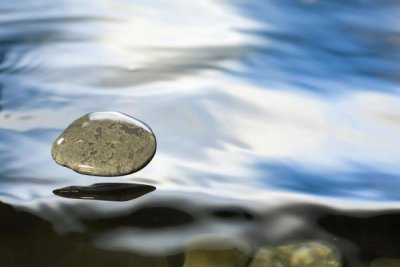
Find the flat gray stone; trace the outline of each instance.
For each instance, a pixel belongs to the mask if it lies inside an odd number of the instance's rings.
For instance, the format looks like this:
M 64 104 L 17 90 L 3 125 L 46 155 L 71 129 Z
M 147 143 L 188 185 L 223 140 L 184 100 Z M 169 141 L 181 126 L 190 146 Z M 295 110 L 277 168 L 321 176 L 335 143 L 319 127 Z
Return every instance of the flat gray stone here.
M 69 125 L 53 144 L 51 153 L 54 160 L 59 164 L 69 168 L 79 173 L 98 176 L 118 176 L 130 174 L 139 170 L 148 164 L 154 155 L 156 150 L 156 139 L 151 129 L 142 122 L 122 113 L 116 112 L 95 112 L 84 115 Z

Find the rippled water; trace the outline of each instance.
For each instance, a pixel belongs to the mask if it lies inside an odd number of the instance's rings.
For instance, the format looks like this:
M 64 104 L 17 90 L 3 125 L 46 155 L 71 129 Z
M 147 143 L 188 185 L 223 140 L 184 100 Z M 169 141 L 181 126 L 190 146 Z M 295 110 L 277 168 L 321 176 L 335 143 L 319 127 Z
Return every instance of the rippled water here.
M 400 257 L 400 210 L 396 210 L 400 197 L 400 96 L 399 92 L 400 50 L 399 20 L 400 2 L 395 0 L 359 0 L 337 1 L 320 0 L 222 1 L 127 1 L 32 1 L 3 1 L 0 6 L 0 201 L 0 263 L 5 267 L 32 266 L 182 266 L 186 244 L 195 238 L 212 237 L 227 238 L 251 255 L 261 245 L 308 240 L 324 240 L 339 248 L 348 266 L 367 266 L 372 259 L 379 257 Z M 51 144 L 67 125 L 85 113 L 113 109 L 133 116 L 149 124 L 157 137 L 157 152 L 152 162 L 140 172 L 124 177 L 105 178 L 80 175 L 57 165 L 50 157 Z M 156 186 L 156 191 L 127 202 L 111 202 L 62 198 L 51 193 L 55 189 L 72 185 L 83 186 L 104 182 L 141 183 Z

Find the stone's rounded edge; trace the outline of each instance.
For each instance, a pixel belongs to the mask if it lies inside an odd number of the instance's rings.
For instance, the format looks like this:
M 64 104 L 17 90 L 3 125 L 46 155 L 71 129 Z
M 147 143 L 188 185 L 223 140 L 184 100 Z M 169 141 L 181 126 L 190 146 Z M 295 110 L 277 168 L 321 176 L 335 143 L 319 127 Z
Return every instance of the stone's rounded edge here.
M 65 133 L 75 128 L 76 126 L 81 125 L 86 121 L 89 121 L 89 115 L 92 113 L 88 113 L 84 115 L 83 115 L 77 119 L 68 124 L 67 128 L 63 130 L 62 134 L 60 136 L 64 133 Z M 57 137 L 56 141 L 58 139 Z
M 59 153 L 58 151 L 56 154 L 57 146 L 61 145 L 62 144 L 58 144 L 58 140 L 60 140 L 64 134 L 71 130 L 78 124 L 82 121 L 84 121 L 86 117 L 89 118 L 89 113 L 86 114 L 73 121 L 69 124 L 68 125 L 55 140 L 52 144 L 51 150 L 51 154 L 54 161 L 61 166 L 71 168 L 67 163 L 63 161 L 57 160 L 57 156 Z
M 112 172 L 101 172 L 103 173 L 95 172 L 91 172 L 90 169 L 80 169 L 78 170 L 66 165 L 63 166 L 67 167 L 77 173 L 90 176 L 105 177 L 113 177 L 124 176 L 137 172 L 137 170 L 127 173 L 121 173 L 117 174 Z
M 51 148 L 51 156 L 54 161 L 59 164 L 57 160 L 56 159 L 56 151 L 55 147 L 56 141 L 54 141 Z M 59 136 L 58 138 L 55 140 L 58 140 Z
M 76 173 L 84 175 L 102 177 L 113 177 L 129 175 L 130 174 L 136 172 L 136 171 L 128 173 L 119 173 L 119 174 L 112 172 L 107 172 L 103 170 L 102 172 L 99 172 L 99 170 L 93 171 L 94 167 L 90 167 L 86 168 L 81 166 L 76 167 L 66 163 L 66 165 L 59 164 L 70 169 Z
M 57 143 L 59 142 L 57 141 L 61 138 L 62 138 L 63 133 L 61 133 L 55 140 L 52 145 L 51 150 L 51 155 L 54 161 L 58 164 L 62 166 L 66 166 L 63 162 L 58 159 L 57 156 L 59 155 L 59 151 L 57 151 L 57 146 L 61 145 Z
M 154 136 L 153 132 L 151 136 L 154 142 L 154 148 L 151 155 L 149 157 L 147 161 L 145 162 L 134 171 L 130 173 L 124 174 L 126 175 L 139 171 L 148 165 L 153 159 L 156 153 L 157 149 L 157 141 L 155 135 Z
M 99 111 L 97 112 L 93 112 L 86 114 L 88 116 L 89 120 L 111 120 L 123 122 L 134 125 L 138 127 L 142 128 L 153 135 L 154 135 L 153 131 L 152 131 L 151 127 L 144 122 L 140 120 L 122 112 L 114 111 Z M 116 117 L 111 117 L 111 116 L 115 116 Z

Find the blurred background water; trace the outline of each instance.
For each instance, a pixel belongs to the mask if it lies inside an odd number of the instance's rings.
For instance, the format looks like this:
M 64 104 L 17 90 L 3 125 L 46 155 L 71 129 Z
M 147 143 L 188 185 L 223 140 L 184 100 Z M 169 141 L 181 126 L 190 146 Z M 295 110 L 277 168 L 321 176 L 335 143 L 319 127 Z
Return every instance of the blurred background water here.
M 250 252 L 262 245 L 308 239 L 326 240 L 338 246 L 349 266 L 363 266 L 376 257 L 400 257 L 399 230 L 400 216 L 396 210 L 400 197 L 400 98 L 399 81 L 400 37 L 399 20 L 400 2 L 396 0 L 273 0 L 135 1 L 124 0 L 110 1 L 1 1 L 0 10 L 0 198 L 1 236 L 0 261 L 5 267 L 24 266 L 85 266 L 92 264 L 112 266 L 182 266 L 185 243 L 198 237 L 217 236 L 237 241 Z M 50 154 L 51 144 L 67 125 L 86 112 L 114 110 L 135 116 L 152 127 L 158 141 L 157 154 L 146 168 L 129 176 L 109 178 L 80 175 L 53 162 Z M 130 202 L 111 202 L 64 199 L 53 194 L 54 189 L 74 185 L 88 185 L 103 182 L 143 183 L 156 186 L 157 190 Z

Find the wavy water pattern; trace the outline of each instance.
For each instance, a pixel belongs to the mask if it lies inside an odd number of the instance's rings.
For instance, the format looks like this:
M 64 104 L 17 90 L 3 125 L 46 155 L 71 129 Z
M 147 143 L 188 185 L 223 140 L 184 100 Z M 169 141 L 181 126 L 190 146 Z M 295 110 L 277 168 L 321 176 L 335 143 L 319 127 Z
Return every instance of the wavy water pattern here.
M 2 214 L 38 223 L 43 231 L 57 242 L 57 253 L 71 241 L 64 234 L 85 238 L 79 255 L 97 255 L 99 249 L 110 251 L 109 257 L 117 257 L 125 252 L 143 255 L 174 255 L 172 266 L 181 266 L 183 244 L 200 235 L 212 236 L 223 233 L 252 247 L 266 243 L 276 244 L 292 240 L 309 239 L 339 240 L 335 244 L 344 248 L 348 262 L 358 263 L 376 256 L 396 256 L 362 244 L 362 233 L 353 237 L 342 228 L 335 229 L 325 218 L 332 218 L 340 224 L 348 222 L 367 227 L 369 222 L 335 210 L 380 210 L 398 207 L 400 182 L 400 108 L 399 79 L 400 67 L 399 2 L 392 0 L 356 0 L 338 1 L 316 0 L 274 0 L 270 1 L 210 0 L 191 2 L 180 0 L 154 1 L 150 0 L 83 1 L 24 1 L 24 5 L 9 0 L 0 5 L 0 197 Z M 149 165 L 138 173 L 118 178 L 82 176 L 58 165 L 50 158 L 51 144 L 67 125 L 85 113 L 113 109 L 133 116 L 150 125 L 157 138 L 157 153 Z M 73 185 L 84 186 L 99 183 L 130 183 L 154 185 L 158 190 L 132 201 L 113 203 L 60 198 L 52 194 L 52 190 Z M 369 256 L 359 260 L 351 241 L 329 238 L 333 236 L 351 239 Z M 13 258 L 13 247 L 0 247 L 0 253 L 5 250 Z M 304 211 L 297 215 L 292 205 Z M 315 203 L 317 216 L 311 215 Z M 331 206 L 326 211 L 318 205 Z

